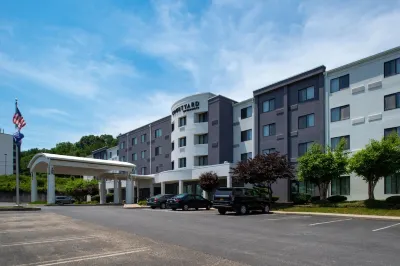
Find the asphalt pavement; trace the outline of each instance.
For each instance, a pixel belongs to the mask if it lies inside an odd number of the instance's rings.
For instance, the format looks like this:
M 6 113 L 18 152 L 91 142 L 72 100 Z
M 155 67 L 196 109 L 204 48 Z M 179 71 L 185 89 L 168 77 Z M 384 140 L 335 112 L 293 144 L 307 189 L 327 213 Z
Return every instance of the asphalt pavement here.
M 220 215 L 215 211 L 181 211 L 141 209 L 131 210 L 118 207 L 87 207 L 62 206 L 45 208 L 45 212 L 52 212 L 99 225 L 120 230 L 166 243 L 177 245 L 192 250 L 242 263 L 254 265 L 398 265 L 399 261 L 400 247 L 399 243 L 400 237 L 400 223 L 395 221 L 373 220 L 339 217 L 321 217 L 302 215 L 264 214 L 256 214 L 244 216 L 226 215 Z

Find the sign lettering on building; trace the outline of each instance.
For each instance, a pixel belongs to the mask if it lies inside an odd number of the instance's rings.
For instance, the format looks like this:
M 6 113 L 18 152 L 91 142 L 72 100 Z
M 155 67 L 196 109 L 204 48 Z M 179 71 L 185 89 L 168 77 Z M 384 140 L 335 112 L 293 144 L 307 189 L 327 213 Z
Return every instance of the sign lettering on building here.
M 199 109 L 200 103 L 197 101 L 189 103 L 188 103 L 181 105 L 183 106 L 178 107 L 174 110 L 172 111 L 172 115 L 176 115 L 174 114 L 178 113 L 182 111 L 182 112 L 186 112 L 194 110 Z

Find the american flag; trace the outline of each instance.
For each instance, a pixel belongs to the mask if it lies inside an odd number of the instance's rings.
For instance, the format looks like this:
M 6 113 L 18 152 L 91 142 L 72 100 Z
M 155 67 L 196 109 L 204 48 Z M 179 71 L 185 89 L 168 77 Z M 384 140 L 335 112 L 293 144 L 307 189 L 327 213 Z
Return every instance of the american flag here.
M 19 130 L 23 128 L 26 124 L 26 123 L 21 113 L 18 108 L 19 107 L 16 107 L 16 111 L 13 117 L 13 122 L 17 127 Z

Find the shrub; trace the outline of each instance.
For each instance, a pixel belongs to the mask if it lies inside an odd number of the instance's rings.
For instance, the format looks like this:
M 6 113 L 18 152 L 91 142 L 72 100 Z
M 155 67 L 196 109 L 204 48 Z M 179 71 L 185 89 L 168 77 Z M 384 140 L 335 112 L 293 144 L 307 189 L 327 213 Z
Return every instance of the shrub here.
M 319 202 L 320 200 L 320 196 L 312 196 L 310 200 L 312 203 Z
M 309 202 L 311 198 L 311 195 L 307 194 L 300 193 L 296 195 L 295 195 L 293 199 L 293 203 L 296 204 L 304 204 Z
M 95 201 L 99 202 L 100 200 L 100 196 L 99 195 L 95 195 L 91 197 L 91 201 Z
M 140 200 L 138 203 L 138 205 L 142 206 L 146 206 L 147 205 L 147 201 L 145 200 Z
M 279 199 L 279 197 L 277 196 L 273 196 L 272 198 L 272 202 L 277 202 Z
M 387 203 L 394 204 L 400 204 L 400 196 L 391 196 L 387 198 L 386 201 Z
M 343 202 L 347 200 L 347 197 L 339 195 L 335 195 L 335 196 L 328 197 L 327 200 L 332 203 L 336 203 Z

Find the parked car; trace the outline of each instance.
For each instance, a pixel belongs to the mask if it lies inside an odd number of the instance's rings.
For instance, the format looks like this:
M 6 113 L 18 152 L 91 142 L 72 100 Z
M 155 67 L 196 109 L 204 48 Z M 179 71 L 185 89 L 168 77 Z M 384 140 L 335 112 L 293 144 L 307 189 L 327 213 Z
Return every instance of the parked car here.
M 67 204 L 72 204 L 76 201 L 70 196 L 56 196 L 55 201 L 55 203 L 60 205 Z
M 186 211 L 190 209 L 191 208 L 193 208 L 197 210 L 200 208 L 206 208 L 208 211 L 212 206 L 212 202 L 206 199 L 201 196 L 192 194 L 184 193 L 185 194 L 180 194 L 172 198 L 167 201 L 172 210 L 182 209 L 182 210 Z
M 261 196 L 255 196 L 252 190 L 248 188 L 238 187 L 234 187 L 232 188 L 221 188 L 217 189 L 214 195 L 213 207 L 217 209 L 220 214 L 224 215 L 226 212 L 231 211 L 236 212 L 236 214 L 241 215 L 250 213 L 250 211 L 255 210 L 260 210 L 264 213 L 268 213 L 270 210 L 270 203 L 267 197 Z
M 173 194 L 160 194 L 147 199 L 147 206 L 149 206 L 153 209 L 158 208 L 163 209 L 167 208 L 167 200 L 176 195 Z

